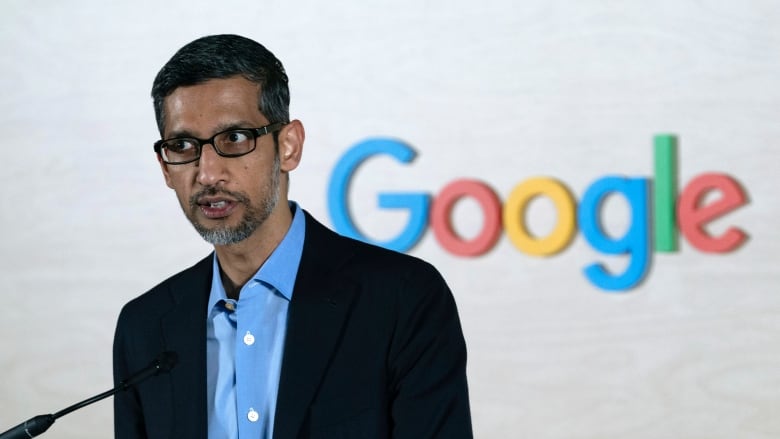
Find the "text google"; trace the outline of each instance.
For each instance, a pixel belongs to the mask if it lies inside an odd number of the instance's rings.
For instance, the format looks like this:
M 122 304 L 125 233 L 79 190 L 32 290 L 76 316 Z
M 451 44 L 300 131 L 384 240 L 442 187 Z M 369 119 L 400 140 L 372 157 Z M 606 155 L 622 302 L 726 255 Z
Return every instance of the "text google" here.
M 741 228 L 731 226 L 715 237 L 704 228 L 710 222 L 748 203 L 746 191 L 736 179 L 723 173 L 707 172 L 694 177 L 678 194 L 677 183 L 677 138 L 672 135 L 656 135 L 654 141 L 654 179 L 609 175 L 596 179 L 586 190 L 578 206 L 571 191 L 558 179 L 545 176 L 526 179 L 515 186 L 504 203 L 487 183 L 473 179 L 457 179 L 449 183 L 433 199 L 428 192 L 378 193 L 379 208 L 409 210 L 409 221 L 395 238 L 380 242 L 371 239 L 360 232 L 351 217 L 347 202 L 349 185 L 357 168 L 365 161 L 377 155 L 388 155 L 403 163 L 411 163 L 416 154 L 410 146 L 396 139 L 384 138 L 370 138 L 351 147 L 338 161 L 331 176 L 328 189 L 328 208 L 335 229 L 343 235 L 403 252 L 412 248 L 421 238 L 429 225 L 440 245 L 450 253 L 462 256 L 477 256 L 485 254 L 495 246 L 503 229 L 514 246 L 524 253 L 536 256 L 550 256 L 561 252 L 568 247 L 576 233 L 578 225 L 586 241 L 598 252 L 609 255 L 626 255 L 630 261 L 623 273 L 612 273 L 601 263 L 588 264 L 583 270 L 587 279 L 601 289 L 617 292 L 626 291 L 637 285 L 646 275 L 650 265 L 652 236 L 655 252 L 676 252 L 678 231 L 694 247 L 703 252 L 724 253 L 733 251 L 745 242 L 748 236 Z M 603 202 L 609 195 L 621 195 L 627 201 L 632 219 L 622 237 L 613 237 L 605 232 L 600 222 Z M 467 239 L 457 234 L 452 225 L 452 209 L 457 202 L 466 197 L 476 200 L 485 219 L 478 235 Z M 525 212 L 530 202 L 537 197 L 547 197 L 555 206 L 557 221 L 552 231 L 545 236 L 534 236 L 525 223 Z M 714 201 L 710 195 L 718 195 Z

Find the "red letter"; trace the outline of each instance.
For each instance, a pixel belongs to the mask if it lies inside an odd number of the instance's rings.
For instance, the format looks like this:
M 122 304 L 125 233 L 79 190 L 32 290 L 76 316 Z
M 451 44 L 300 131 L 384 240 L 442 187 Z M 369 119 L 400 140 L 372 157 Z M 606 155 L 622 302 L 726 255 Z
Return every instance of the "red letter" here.
M 483 182 L 472 180 L 460 179 L 445 186 L 433 202 L 431 213 L 431 226 L 437 239 L 446 250 L 454 254 L 462 256 L 478 256 L 483 254 L 493 247 L 500 236 L 501 228 L 501 202 L 493 190 Z M 471 196 L 480 204 L 484 217 L 483 227 L 479 235 L 469 241 L 465 240 L 454 231 L 451 222 L 451 211 L 456 202 L 466 196 Z
M 727 175 L 715 173 L 707 173 L 699 176 L 690 182 L 680 196 L 678 201 L 677 212 L 680 230 L 690 243 L 703 252 L 722 253 L 732 251 L 742 244 L 747 238 L 747 234 L 739 228 L 730 227 L 721 236 L 715 237 L 708 233 L 705 229 L 706 224 L 726 214 L 747 203 L 747 196 L 738 182 Z M 705 196 L 711 191 L 719 190 L 722 195 L 720 198 L 703 206 Z

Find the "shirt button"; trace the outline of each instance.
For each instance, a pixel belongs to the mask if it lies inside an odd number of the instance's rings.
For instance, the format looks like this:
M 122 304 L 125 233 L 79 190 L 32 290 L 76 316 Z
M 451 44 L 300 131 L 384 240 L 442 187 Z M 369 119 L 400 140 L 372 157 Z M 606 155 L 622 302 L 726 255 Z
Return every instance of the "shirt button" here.
M 250 422 L 257 422 L 259 419 L 259 413 L 252 408 L 250 408 L 249 413 L 248 411 L 247 417 Z
M 255 342 L 255 338 L 248 330 L 243 339 L 244 343 L 249 346 L 250 345 L 251 345 Z

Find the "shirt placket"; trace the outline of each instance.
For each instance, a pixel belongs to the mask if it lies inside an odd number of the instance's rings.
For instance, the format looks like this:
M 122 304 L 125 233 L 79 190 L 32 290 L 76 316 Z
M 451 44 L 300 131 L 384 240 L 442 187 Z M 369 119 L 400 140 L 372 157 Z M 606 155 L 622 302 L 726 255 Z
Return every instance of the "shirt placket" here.
M 255 295 L 242 292 L 236 311 L 237 322 L 235 359 L 236 375 L 237 410 L 239 438 L 263 438 L 268 416 L 263 410 L 264 404 L 262 397 L 265 393 L 264 385 L 267 372 L 267 366 L 263 360 L 263 354 L 264 344 L 258 335 L 258 330 L 262 313 L 257 312 L 259 298 Z M 252 285 L 247 285 L 250 289 L 256 284 L 252 281 Z

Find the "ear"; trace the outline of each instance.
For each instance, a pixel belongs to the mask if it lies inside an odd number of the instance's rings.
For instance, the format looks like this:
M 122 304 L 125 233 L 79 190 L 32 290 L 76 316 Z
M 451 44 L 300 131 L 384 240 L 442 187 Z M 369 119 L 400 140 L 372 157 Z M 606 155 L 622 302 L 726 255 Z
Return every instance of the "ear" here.
M 166 184 L 169 188 L 173 189 L 171 178 L 167 165 L 162 159 L 160 155 L 158 153 L 157 155 L 158 163 L 160 164 L 162 172 L 163 173 Z
M 302 124 L 299 120 L 293 120 L 285 125 L 279 133 L 278 141 L 279 145 L 280 169 L 284 172 L 289 172 L 297 168 L 301 160 L 305 134 L 304 128 Z

